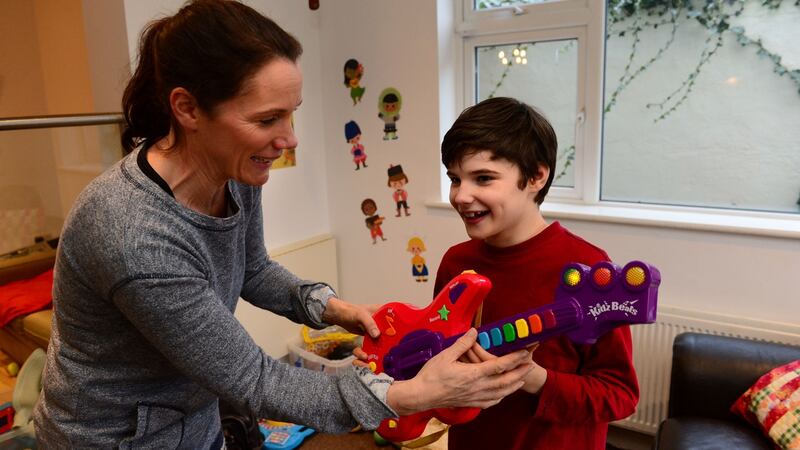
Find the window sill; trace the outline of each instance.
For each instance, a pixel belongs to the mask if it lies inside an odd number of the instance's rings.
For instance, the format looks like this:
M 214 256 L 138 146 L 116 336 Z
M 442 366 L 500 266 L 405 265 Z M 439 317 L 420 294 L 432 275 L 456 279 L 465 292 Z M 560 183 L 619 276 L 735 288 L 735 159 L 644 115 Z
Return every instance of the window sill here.
M 580 203 L 554 202 L 546 201 L 542 206 L 542 214 L 549 219 L 565 219 L 677 229 L 694 230 L 734 234 L 788 238 L 800 238 L 800 216 L 791 214 L 767 213 L 744 211 L 706 210 L 695 208 L 667 206 L 613 203 L 607 202 L 591 205 Z M 441 201 L 427 201 L 425 206 L 436 209 L 453 209 L 449 203 Z

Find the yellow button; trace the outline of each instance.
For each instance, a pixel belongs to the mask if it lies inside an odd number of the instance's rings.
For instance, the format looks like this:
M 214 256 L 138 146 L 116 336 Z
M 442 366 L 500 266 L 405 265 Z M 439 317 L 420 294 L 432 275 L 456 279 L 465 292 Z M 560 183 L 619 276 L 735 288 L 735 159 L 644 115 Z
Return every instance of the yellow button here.
M 395 420 L 390 419 L 388 423 L 389 428 L 396 428 L 398 424 L 397 423 Z
M 377 368 L 377 364 L 373 361 L 372 360 L 369 364 L 369 367 L 370 369 L 373 373 L 376 372 Z
M 527 322 L 525 319 L 520 318 L 515 321 L 515 325 L 517 330 L 517 335 L 520 339 L 523 338 L 527 337 L 529 334 L 529 330 Z
M 461 272 L 463 273 L 461 274 L 475 274 L 477 273 L 473 270 L 465 270 Z

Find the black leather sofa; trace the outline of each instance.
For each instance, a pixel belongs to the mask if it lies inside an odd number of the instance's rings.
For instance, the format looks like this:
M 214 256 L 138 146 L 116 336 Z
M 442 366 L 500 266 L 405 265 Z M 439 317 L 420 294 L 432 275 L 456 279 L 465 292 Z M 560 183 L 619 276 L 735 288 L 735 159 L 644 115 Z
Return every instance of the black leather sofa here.
M 669 395 L 668 418 L 661 423 L 654 442 L 653 450 L 708 450 L 727 449 L 744 450 L 757 449 L 772 450 L 776 448 L 768 437 L 759 430 L 731 412 L 728 408 L 762 375 L 777 367 L 800 358 L 800 347 L 734 338 L 694 333 L 685 333 L 677 336 L 674 342 L 670 391 Z

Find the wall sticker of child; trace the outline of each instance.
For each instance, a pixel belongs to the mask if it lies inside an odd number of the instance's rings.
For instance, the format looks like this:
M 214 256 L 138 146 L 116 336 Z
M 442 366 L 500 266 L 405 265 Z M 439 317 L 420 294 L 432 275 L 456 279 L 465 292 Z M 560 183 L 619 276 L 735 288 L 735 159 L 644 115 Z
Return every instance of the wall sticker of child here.
M 394 88 L 390 87 L 383 90 L 379 97 L 379 102 L 378 106 L 379 110 L 378 117 L 384 121 L 384 135 L 383 140 L 394 140 L 398 139 L 397 132 L 396 123 L 400 118 L 400 111 L 402 104 L 402 99 L 398 90 Z
M 350 121 L 345 124 L 345 133 L 346 141 L 352 145 L 351 152 L 356 167 L 355 170 L 359 170 L 360 168 L 359 164 L 365 168 L 367 167 L 366 162 L 367 156 L 365 152 L 363 144 L 360 143 L 361 135 L 361 129 L 355 121 Z
M 404 172 L 401 165 L 391 165 L 387 171 L 388 177 L 387 185 L 394 190 L 392 195 L 396 205 L 396 218 L 401 216 L 400 210 L 403 208 L 405 216 L 410 216 L 407 200 L 408 194 L 404 187 L 409 182 L 408 178 Z
M 362 201 L 361 208 L 362 213 L 367 217 L 365 220 L 366 226 L 370 231 L 370 235 L 372 239 L 372 243 L 375 244 L 379 236 L 383 242 L 387 240 L 383 235 L 381 225 L 385 218 L 377 214 L 377 205 L 373 199 L 367 198 Z

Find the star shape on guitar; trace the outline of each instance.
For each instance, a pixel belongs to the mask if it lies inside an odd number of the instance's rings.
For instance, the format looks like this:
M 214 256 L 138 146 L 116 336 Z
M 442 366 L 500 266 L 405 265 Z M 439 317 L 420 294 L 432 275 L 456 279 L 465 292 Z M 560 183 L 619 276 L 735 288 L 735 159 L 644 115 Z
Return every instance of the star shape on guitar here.
M 448 316 L 450 312 L 446 307 L 446 305 L 443 305 L 437 312 L 442 320 L 448 320 Z

